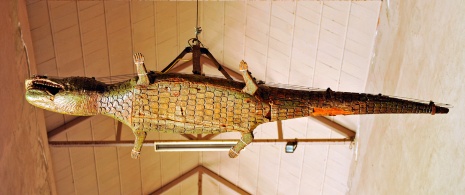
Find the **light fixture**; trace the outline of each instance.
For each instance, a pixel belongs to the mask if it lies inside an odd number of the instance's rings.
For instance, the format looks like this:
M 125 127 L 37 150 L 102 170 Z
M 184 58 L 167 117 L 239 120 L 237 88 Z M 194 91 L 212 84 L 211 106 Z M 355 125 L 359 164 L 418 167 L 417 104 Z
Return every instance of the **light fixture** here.
M 231 149 L 235 144 L 236 146 L 237 141 L 219 141 L 214 140 L 210 141 L 186 141 L 164 142 L 154 142 L 154 148 L 156 152 L 178 152 L 185 151 L 183 152 L 190 151 L 227 151 Z
M 288 153 L 294 153 L 295 150 L 297 146 L 297 141 L 293 141 L 295 142 L 287 142 L 286 146 L 285 147 L 285 152 Z

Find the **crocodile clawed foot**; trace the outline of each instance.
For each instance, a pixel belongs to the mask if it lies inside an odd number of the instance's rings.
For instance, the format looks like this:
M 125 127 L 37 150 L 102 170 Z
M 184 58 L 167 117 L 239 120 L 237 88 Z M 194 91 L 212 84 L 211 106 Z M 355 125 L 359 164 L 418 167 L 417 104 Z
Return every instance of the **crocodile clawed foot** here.
M 139 65 L 139 64 L 143 64 L 145 60 L 144 56 L 140 53 L 137 53 L 133 55 L 134 64 Z
M 135 129 L 137 130 L 133 130 L 133 132 L 135 136 L 134 146 L 131 152 L 131 157 L 134 159 L 138 159 L 140 155 L 141 148 L 143 144 L 147 134 L 146 132 L 139 130 Z
M 236 152 L 235 152 L 234 148 L 232 148 L 230 149 L 228 154 L 230 158 L 236 158 L 239 154 Z
M 149 85 L 149 80 L 147 75 L 147 71 L 144 62 L 145 58 L 144 57 L 141 53 L 137 53 L 133 55 L 134 64 L 136 65 L 138 77 L 137 85 L 141 85 L 144 86 Z
M 136 151 L 137 150 L 132 149 L 131 154 L 131 158 L 136 159 L 138 159 L 140 156 L 140 152 Z
M 239 69 L 241 71 L 247 71 L 248 70 L 248 66 L 246 62 L 243 60 L 240 62 Z
M 248 70 L 248 66 L 247 63 L 242 60 L 240 63 L 239 68 L 239 69 L 242 73 L 244 81 L 246 86 L 242 89 L 242 91 L 253 96 L 257 90 L 258 88 L 258 86 L 254 78 L 253 78 Z
M 247 145 L 251 143 L 253 139 L 253 135 L 252 132 L 247 132 L 249 133 L 243 133 L 241 138 L 236 145 L 232 147 L 229 151 L 229 154 L 228 154 L 230 158 L 235 158 L 239 155 L 240 151 L 244 149 Z

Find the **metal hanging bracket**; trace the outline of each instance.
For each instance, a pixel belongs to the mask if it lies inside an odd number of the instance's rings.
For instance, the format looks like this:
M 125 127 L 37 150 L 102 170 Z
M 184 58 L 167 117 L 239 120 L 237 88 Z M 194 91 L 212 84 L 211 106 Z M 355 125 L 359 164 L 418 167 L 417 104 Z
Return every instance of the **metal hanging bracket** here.
M 191 53 L 192 53 L 193 70 L 193 74 L 200 75 L 202 75 L 202 65 L 200 62 L 201 55 L 206 55 L 215 65 L 218 70 L 224 75 L 226 79 L 230 80 L 234 80 L 232 78 L 210 52 L 207 48 L 203 47 L 203 45 L 199 39 L 198 40 L 198 35 L 202 32 L 202 28 L 198 26 L 198 0 L 197 3 L 197 17 L 195 31 L 195 38 L 192 38 L 188 40 L 188 42 L 189 46 L 184 49 L 176 58 L 161 71 L 162 73 L 166 73 L 176 65 L 186 54 Z

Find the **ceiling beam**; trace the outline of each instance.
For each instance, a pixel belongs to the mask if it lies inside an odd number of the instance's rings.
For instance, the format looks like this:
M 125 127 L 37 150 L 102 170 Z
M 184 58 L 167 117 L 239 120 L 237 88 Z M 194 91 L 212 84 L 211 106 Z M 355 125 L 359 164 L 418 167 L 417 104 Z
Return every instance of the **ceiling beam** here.
M 122 140 L 120 141 L 49 141 L 49 145 L 53 147 L 133 147 L 135 141 L 127 140 Z M 254 139 L 251 143 L 258 143 L 262 144 L 271 143 L 279 143 L 296 142 L 310 144 L 312 143 L 317 144 L 342 144 L 349 143 L 353 141 L 353 139 L 347 138 L 319 138 L 315 139 Z M 197 141 L 204 142 L 208 141 L 213 142 L 223 142 L 227 141 L 238 142 L 238 139 L 222 139 L 220 140 L 145 140 L 144 143 L 145 146 L 153 146 L 155 142 L 188 142 Z
M 195 174 L 198 173 L 198 194 L 201 195 L 202 193 L 202 174 L 206 174 L 215 180 L 219 182 L 233 190 L 238 193 L 242 195 L 250 195 L 250 193 L 249 193 L 218 174 L 205 167 L 201 165 L 198 165 L 198 166 L 194 168 L 163 186 L 151 193 L 149 194 L 153 195 L 157 194 L 155 195 L 161 194 L 167 191 L 173 187 L 177 185 L 186 179 Z
M 197 140 L 197 137 L 190 134 L 181 134 L 181 136 L 182 136 L 189 140 Z
M 91 116 L 80 116 L 76 118 L 56 128 L 52 130 L 47 132 L 48 139 L 50 140 L 57 135 L 61 133 L 66 131 L 72 127 L 82 122 L 84 122 L 91 119 L 93 117 Z
M 207 135 L 202 137 L 202 140 L 210 140 L 220 134 L 209 134 Z
M 355 136 L 356 132 L 345 127 L 325 117 L 321 116 L 317 116 L 313 117 L 309 117 L 309 118 L 314 120 L 337 132 L 342 135 L 347 137 L 348 138 L 353 139 Z
M 200 170 L 198 172 L 198 195 L 202 195 L 203 193 L 202 194 L 203 189 L 202 188 L 203 181 L 202 174 L 203 176 L 203 172 L 204 171 Z
M 198 166 L 194 168 L 182 175 L 165 185 L 154 191 L 155 192 L 150 193 L 150 195 L 158 195 L 163 193 L 164 192 L 165 192 L 176 185 L 180 183 L 184 180 L 195 174 L 199 172 L 201 166 Z
M 282 122 L 281 120 L 277 120 L 277 126 L 278 136 L 278 140 L 282 140 L 283 138 L 283 133 Z
M 202 166 L 200 166 L 200 170 L 204 173 L 208 175 L 214 179 L 228 187 L 238 193 L 242 195 L 249 195 L 251 194 L 231 182 L 228 180 L 208 169 Z
M 122 122 L 118 121 L 117 124 L 116 140 L 116 141 L 120 141 L 121 139 L 122 125 L 123 125 Z

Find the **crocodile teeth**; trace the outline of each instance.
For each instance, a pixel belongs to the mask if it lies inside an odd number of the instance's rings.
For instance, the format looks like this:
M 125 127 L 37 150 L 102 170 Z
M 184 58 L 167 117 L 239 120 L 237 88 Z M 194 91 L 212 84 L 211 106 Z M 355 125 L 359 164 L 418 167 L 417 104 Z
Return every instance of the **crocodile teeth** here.
M 61 90 L 65 89 L 64 86 L 58 83 L 52 81 L 45 78 L 37 78 L 36 76 L 36 78 L 28 80 L 26 80 L 26 90 L 35 89 L 40 90 L 45 92 L 51 96 L 53 96 Z
M 32 80 L 32 85 L 39 85 L 51 87 L 56 88 L 64 89 L 64 86 L 60 84 L 56 83 L 46 79 L 44 79 L 38 78 L 40 79 L 36 79 Z

